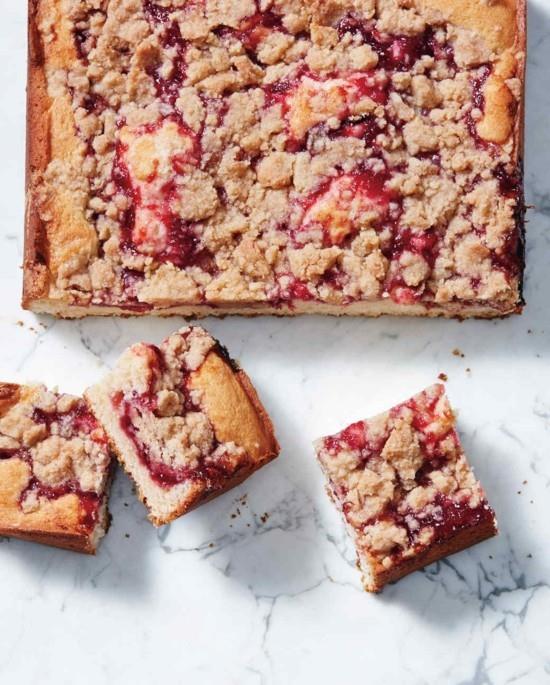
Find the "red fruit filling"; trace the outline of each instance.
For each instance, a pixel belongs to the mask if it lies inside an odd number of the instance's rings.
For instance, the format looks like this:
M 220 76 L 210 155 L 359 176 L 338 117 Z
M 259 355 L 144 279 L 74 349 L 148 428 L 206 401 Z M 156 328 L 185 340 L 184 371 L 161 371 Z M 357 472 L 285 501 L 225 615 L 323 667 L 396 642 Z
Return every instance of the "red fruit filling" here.
M 302 225 L 293 235 L 295 244 L 300 245 L 299 233 L 318 224 L 323 229 L 325 245 L 342 244 L 345 240 L 349 241 L 358 232 L 358 227 L 354 226 L 348 216 L 352 206 L 368 210 L 375 209 L 380 215 L 379 223 L 382 227 L 387 214 L 389 204 L 396 195 L 385 186 L 390 174 L 386 171 L 377 173 L 367 169 L 360 169 L 350 174 L 344 174 L 334 179 L 327 179 L 311 194 L 297 201 L 304 211 Z M 334 216 L 341 217 L 341 213 L 345 213 L 344 224 Z
M 84 402 L 78 402 L 76 406 L 64 413 L 58 412 L 47 412 L 39 408 L 33 409 L 32 420 L 36 423 L 46 425 L 48 432 L 51 432 L 51 427 L 53 423 L 57 423 L 59 427 L 59 433 L 62 437 L 69 438 L 74 436 L 79 433 L 84 433 L 88 435 L 96 442 L 103 445 L 107 444 L 105 435 L 94 415 L 90 412 Z
M 183 220 L 173 211 L 172 206 L 180 191 L 177 182 L 178 176 L 161 185 L 151 201 L 146 201 L 139 186 L 133 182 L 125 157 L 128 147 L 118 140 L 112 174 L 117 194 L 123 195 L 128 199 L 127 208 L 120 213 L 120 244 L 123 251 L 136 254 L 144 252 L 144 246 L 149 236 L 149 228 L 148 224 L 136 225 L 136 214 L 138 210 L 145 210 L 163 226 L 164 236 L 157 237 L 158 242 L 163 246 L 155 248 L 154 255 L 159 262 L 169 262 L 181 268 L 195 265 L 211 273 L 215 271 L 215 263 L 213 255 L 200 245 L 200 224 Z M 177 120 L 183 136 L 194 141 L 190 151 L 174 155 L 171 161 L 176 174 L 182 170 L 182 166 L 189 164 L 195 165 L 201 157 L 200 146 L 197 138 L 181 120 Z M 154 132 L 167 120 L 176 120 L 173 116 L 143 127 L 143 134 Z M 156 170 L 146 181 L 152 184 L 156 179 Z M 150 254 L 152 250 L 149 245 L 146 254 Z
M 367 442 L 365 429 L 365 425 L 363 421 L 359 421 L 350 425 L 339 434 L 339 440 L 344 442 L 352 449 L 361 450 L 366 446 Z
M 438 254 L 440 238 L 437 232 L 432 230 L 421 233 L 414 233 L 408 228 L 400 231 L 395 235 L 393 243 L 386 255 L 392 262 L 384 288 L 385 292 L 389 293 L 394 301 L 404 304 L 414 304 L 422 297 L 424 290 L 424 282 L 415 287 L 408 286 L 405 282 L 399 264 L 400 257 L 406 252 L 421 256 L 432 270 Z
M 175 9 L 171 6 L 161 6 L 150 0 L 143 0 L 143 10 L 147 18 L 154 23 L 162 23 L 168 20 L 170 13 Z
M 483 112 L 485 108 L 484 88 L 493 68 L 489 65 L 480 66 L 479 74 L 476 78 L 472 79 L 472 107 Z M 471 110 L 465 116 L 465 120 L 469 133 L 475 142 L 476 146 L 482 149 L 493 149 L 494 145 L 480 137 L 477 130 L 477 123 L 472 116 Z
M 70 494 L 74 494 L 78 496 L 81 508 L 80 521 L 80 525 L 87 530 L 93 530 L 99 519 L 99 511 L 103 501 L 103 497 L 94 492 L 83 491 L 76 481 L 69 481 L 60 486 L 55 487 L 44 485 L 37 478 L 33 477 L 26 488 L 22 492 L 19 501 L 21 505 L 28 496 L 32 494 L 39 498 L 43 498 L 49 500 L 55 500 Z
M 315 296 L 310 290 L 307 284 L 299 280 L 295 280 L 291 287 L 291 299 L 296 299 L 304 301 L 312 300 Z
M 373 147 L 376 137 L 382 131 L 373 115 L 364 115 L 345 118 L 338 129 L 328 131 L 329 138 L 336 138 L 340 136 L 345 137 L 351 137 L 363 140 L 368 147 Z
M 379 56 L 378 67 L 390 70 L 400 71 L 409 70 L 419 58 L 425 55 L 445 60 L 450 66 L 454 66 L 454 61 L 452 47 L 448 45 L 441 45 L 436 39 L 433 29 L 429 27 L 421 34 L 416 36 L 396 35 L 383 34 L 376 30 L 372 22 L 359 19 L 351 15 L 347 15 L 337 24 L 337 29 L 341 38 L 347 33 L 360 35 L 364 43 L 369 44 Z
M 247 51 L 251 52 L 255 52 L 258 46 L 271 32 L 274 29 L 281 32 L 286 32 L 282 24 L 281 17 L 269 10 L 264 12 L 258 12 L 250 17 L 243 20 L 237 31 L 232 32 L 241 41 Z
M 422 526 L 432 526 L 435 532 L 433 543 L 447 540 L 465 528 L 475 527 L 484 522 L 494 520 L 494 514 L 486 502 L 481 503 L 474 507 L 469 506 L 468 501 L 458 502 L 438 493 L 435 499 L 436 512 L 418 519 Z
M 234 473 L 236 466 L 222 455 L 216 457 L 216 461 L 209 461 L 208 457 L 202 458 L 197 466 L 172 466 L 162 461 L 158 455 L 153 454 L 151 448 L 142 438 L 135 422 L 146 413 L 155 413 L 157 409 L 155 386 L 166 363 L 162 352 L 156 345 L 142 345 L 143 352 L 148 355 L 152 367 L 148 387 L 145 392 L 139 394 L 134 392 L 127 396 L 121 391 L 115 392 L 111 397 L 111 403 L 118 416 L 120 428 L 132 442 L 139 461 L 148 469 L 151 479 L 160 487 L 169 488 L 188 480 L 206 481 L 209 488 L 217 489 L 226 478 Z M 184 373 L 183 381 L 178 389 L 183 398 L 182 416 L 192 411 L 200 411 L 199 407 L 195 404 L 188 389 L 188 373 Z M 215 437 L 211 449 L 211 453 L 221 444 Z

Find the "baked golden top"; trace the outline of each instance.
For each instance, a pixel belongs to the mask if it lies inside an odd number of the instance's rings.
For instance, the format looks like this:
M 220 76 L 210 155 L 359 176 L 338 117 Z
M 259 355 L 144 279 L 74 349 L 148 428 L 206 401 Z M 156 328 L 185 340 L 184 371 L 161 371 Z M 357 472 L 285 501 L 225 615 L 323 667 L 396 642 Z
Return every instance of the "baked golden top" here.
M 522 201 L 520 159 L 524 50 L 523 3 L 501 0 L 483 4 L 472 0 L 281 0 L 115 1 L 39 0 L 32 3 L 30 206 L 26 290 L 26 304 L 43 300 L 140 312 L 181 303 L 283 306 L 312 301 L 336 306 L 388 298 L 399 304 L 482 303 L 504 314 L 520 305 Z

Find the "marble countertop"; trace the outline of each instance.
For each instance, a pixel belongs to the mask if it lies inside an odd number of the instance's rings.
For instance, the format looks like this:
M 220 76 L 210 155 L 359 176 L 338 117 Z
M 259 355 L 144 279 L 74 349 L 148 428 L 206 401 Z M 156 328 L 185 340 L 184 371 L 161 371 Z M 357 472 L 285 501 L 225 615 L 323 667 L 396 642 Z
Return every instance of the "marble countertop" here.
M 151 527 L 124 474 L 117 474 L 111 498 L 113 524 L 95 559 L 18 541 L 0 540 L 0 682 L 5 683 L 147 683 L 166 680 L 177 683 L 243 685 L 364 682 L 406 685 L 475 685 L 550 683 L 550 548 L 547 525 L 550 520 L 550 147 L 549 120 L 550 0 L 530 2 L 526 171 L 528 218 L 526 309 L 523 316 L 489 322 L 390 320 L 340 320 L 332 318 L 205 320 L 205 326 L 225 343 L 252 377 L 275 423 L 282 448 L 281 457 L 234 491 L 160 530 Z M 338 515 L 324 493 L 323 480 L 312 453 L 311 440 L 385 408 L 430 384 L 442 372 L 448 375 L 448 392 L 459 413 L 459 428 L 467 451 L 499 517 L 500 536 L 416 573 L 375 597 L 361 591 L 353 550 Z M 75 394 L 100 377 L 127 345 L 139 339 L 157 341 L 181 324 L 181 320 L 107 320 L 58 321 L 25 313 L 19 307 L 22 253 L 26 2 L 0 1 L 1 98 L 0 233 L 0 283 L 3 305 L 0 316 L 0 379 L 12 381 L 40 380 Z

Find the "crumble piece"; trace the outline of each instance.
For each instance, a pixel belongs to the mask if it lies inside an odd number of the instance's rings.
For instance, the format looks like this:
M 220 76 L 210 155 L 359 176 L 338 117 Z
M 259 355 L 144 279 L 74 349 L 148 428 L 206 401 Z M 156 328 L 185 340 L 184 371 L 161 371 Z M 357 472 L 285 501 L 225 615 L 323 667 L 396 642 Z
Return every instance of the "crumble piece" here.
M 464 455 L 455 426 L 455 419 L 442 385 L 437 383 L 387 412 L 368 420 L 356 422 L 337 434 L 318 440 L 315 444 L 318 459 L 328 481 L 327 491 L 342 513 L 356 546 L 358 562 L 366 591 L 378 592 L 386 584 L 439 559 L 470 546 L 497 533 L 496 518 Z
M 93 554 L 109 525 L 107 502 L 112 462 L 105 433 L 85 403 L 81 398 L 49 391 L 42 385 L 26 386 L 0 383 L 0 534 Z
M 182 329 L 168 337 L 160 346 L 144 343 L 134 344 L 124 352 L 113 370 L 104 380 L 86 391 L 85 397 L 104 426 L 119 461 L 135 482 L 141 499 L 149 511 L 149 518 L 157 526 L 167 523 L 202 503 L 230 489 L 277 456 L 279 448 L 274 436 L 271 422 L 246 374 L 229 358 L 225 350 L 202 328 L 194 326 Z

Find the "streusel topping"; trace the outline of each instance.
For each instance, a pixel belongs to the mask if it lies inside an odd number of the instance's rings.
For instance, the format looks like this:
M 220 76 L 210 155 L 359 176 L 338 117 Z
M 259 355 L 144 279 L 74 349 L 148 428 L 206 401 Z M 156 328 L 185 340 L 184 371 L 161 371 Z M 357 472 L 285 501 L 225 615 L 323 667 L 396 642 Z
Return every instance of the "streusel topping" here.
M 24 512 L 31 512 L 39 509 L 43 501 L 56 499 L 68 494 L 75 494 L 80 498 L 84 512 L 82 524 L 91 528 L 96 523 L 103 498 L 111 460 L 105 433 L 82 399 L 69 395 L 49 391 L 43 386 L 22 387 L 23 397 L 0 418 L 0 460 L 17 459 L 26 463 L 28 474 L 27 484 L 22 490 L 19 503 Z
M 199 369 L 209 353 L 215 349 L 224 354 L 215 341 L 200 327 L 187 327 L 168 337 L 159 347 L 141 342 L 127 349 L 105 382 L 113 409 L 117 413 L 121 429 L 132 442 L 140 462 L 147 467 L 152 479 L 162 487 L 168 488 L 188 480 L 200 482 L 212 489 L 250 462 L 250 457 L 243 448 L 231 442 L 222 442 L 217 439 L 211 422 L 201 403 L 202 391 L 191 387 L 189 379 L 191 373 Z
M 481 35 L 446 23 L 439 15 L 408 0 L 192 0 L 79 0 L 63 0 L 79 59 L 68 69 L 48 73 L 50 94 L 70 98 L 81 146 L 81 162 L 77 171 L 55 159 L 45 172 L 43 218 L 47 219 L 48 192 L 68 183 L 84 198 L 86 220 L 96 228 L 97 240 L 91 260 L 86 250 L 58 266 L 55 287 L 78 303 L 119 304 L 139 310 L 176 302 L 291 304 L 299 299 L 338 304 L 386 298 L 402 303 L 486 302 L 504 309 L 517 296 L 522 205 L 520 173 L 514 162 L 511 124 L 521 91 L 514 60 L 498 59 Z M 510 115 L 495 122 L 490 109 L 497 86 Z M 46 41 L 53 36 L 53 23 L 46 18 L 40 28 Z
M 336 435 L 318 441 L 316 448 L 321 465 L 327 476 L 331 492 L 355 535 L 359 549 L 387 569 L 418 554 L 431 545 L 451 538 L 465 528 L 494 519 L 494 514 L 487 503 L 483 492 L 464 456 L 454 424 L 454 417 L 441 384 L 431 387 L 411 399 L 372 419 L 355 423 Z

